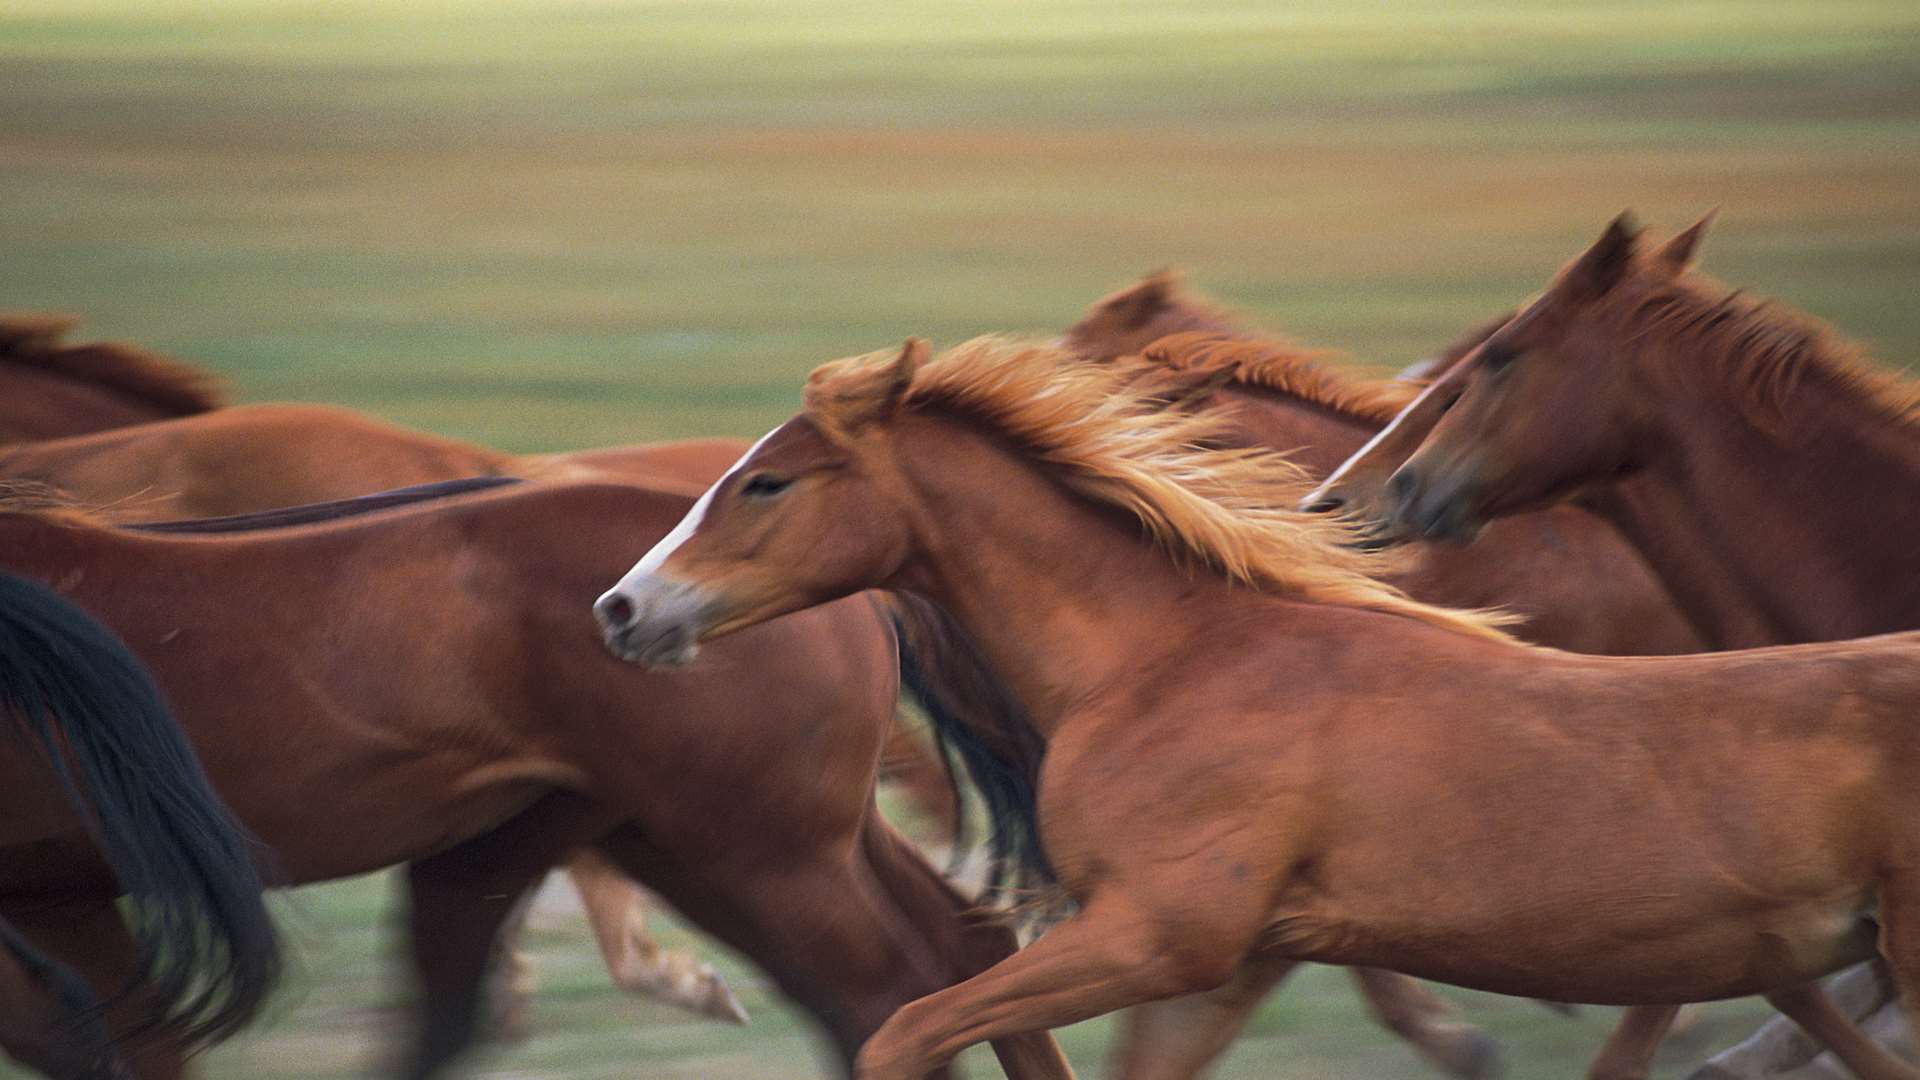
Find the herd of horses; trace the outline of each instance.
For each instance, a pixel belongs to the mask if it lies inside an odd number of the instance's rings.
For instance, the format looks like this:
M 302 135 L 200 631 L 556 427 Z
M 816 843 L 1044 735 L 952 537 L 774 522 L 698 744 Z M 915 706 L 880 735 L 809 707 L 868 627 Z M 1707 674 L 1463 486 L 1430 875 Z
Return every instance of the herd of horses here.
M 746 1017 L 710 964 L 654 943 L 641 916 L 652 893 L 762 969 L 859 1080 L 948 1076 L 961 1049 L 989 1042 L 1010 1078 L 1071 1077 L 1049 1029 L 1127 1009 L 1111 1065 L 1126 1080 L 1200 1076 L 1297 964 L 1348 965 L 1380 1020 L 1452 1076 L 1493 1076 L 1499 1048 L 1417 977 L 1543 1001 L 1630 1005 L 1586 1075 L 1643 1079 L 1682 1004 L 1759 993 L 1785 1014 L 1696 1076 L 1777 1076 L 1827 1051 L 1865 1080 L 1917 1080 L 1902 1054 L 1920 974 L 1920 636 L 1920 581 L 1899 492 L 1920 489 L 1920 393 L 1806 316 L 1723 288 L 1691 269 L 1706 221 L 1653 245 L 1624 216 L 1525 307 L 1480 326 L 1405 378 L 1372 381 L 1242 322 L 1160 273 L 1099 302 L 1056 340 L 977 339 L 937 354 L 923 341 L 816 369 L 799 414 L 754 444 L 722 439 L 513 456 L 316 405 L 227 406 L 205 374 L 127 345 L 66 345 L 66 319 L 0 319 L 0 672 L 17 737 L 0 750 L 0 1047 L 52 1078 L 169 1077 L 260 1012 L 282 964 L 262 890 L 403 865 L 413 1024 L 398 1075 L 434 1077 L 512 1010 L 512 928 L 547 871 L 568 868 L 615 982 L 726 1020 Z M 959 830 L 971 795 L 989 823 L 986 889 L 969 896 L 878 813 L 880 777 L 906 778 L 929 818 Z M 940 764 L 900 719 L 903 690 L 930 720 Z

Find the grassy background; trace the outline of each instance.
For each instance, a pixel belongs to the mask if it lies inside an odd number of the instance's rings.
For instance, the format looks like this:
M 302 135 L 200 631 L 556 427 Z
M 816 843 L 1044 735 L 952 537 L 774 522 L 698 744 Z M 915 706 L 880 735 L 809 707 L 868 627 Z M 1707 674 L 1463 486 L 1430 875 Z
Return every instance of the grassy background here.
M 1720 206 L 1706 261 L 1721 276 L 1826 316 L 1901 366 L 1920 356 L 1920 7 L 1890 2 L 1358 3 L 983 2 L 341 3 L 11 0 L 0 9 L 0 305 L 82 313 L 92 335 L 133 338 L 217 367 L 247 399 L 300 398 L 348 402 L 414 424 L 523 451 L 709 433 L 758 434 L 792 410 L 801 377 L 815 362 L 925 333 L 944 343 L 981 331 L 1056 329 L 1102 292 L 1167 262 L 1191 266 L 1199 284 L 1277 328 L 1382 365 L 1403 363 L 1536 288 L 1624 205 L 1671 229 Z M 812 1052 L 804 1031 L 749 986 L 754 1026 L 727 1032 L 612 998 L 579 929 L 562 916 L 538 937 L 548 976 L 534 1043 L 486 1059 L 497 1076 L 789 1076 Z M 383 1036 L 385 883 L 376 879 L 305 891 L 292 901 L 305 970 L 277 1021 L 209 1058 L 215 1077 L 359 1075 L 372 1068 Z M 1364 1017 L 1337 973 L 1314 973 L 1264 1012 L 1221 1076 L 1396 1078 L 1428 1075 Z M 1512 1046 L 1515 1076 L 1570 1075 L 1598 1042 L 1606 1010 L 1569 1024 L 1526 1004 L 1463 996 Z M 1079 1061 L 1097 1061 L 1107 1029 L 1096 1023 L 1065 1033 Z

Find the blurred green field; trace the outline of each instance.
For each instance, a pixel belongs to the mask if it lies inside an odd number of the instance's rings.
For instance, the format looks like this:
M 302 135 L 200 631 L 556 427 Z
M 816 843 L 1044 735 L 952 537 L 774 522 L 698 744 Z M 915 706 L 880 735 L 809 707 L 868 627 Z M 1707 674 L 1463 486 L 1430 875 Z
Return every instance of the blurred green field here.
M 987 330 L 1054 330 L 1097 295 L 1159 265 L 1185 264 L 1205 289 L 1308 342 L 1348 348 L 1360 362 L 1397 366 L 1526 295 L 1625 205 L 1670 228 L 1720 207 L 1705 263 L 1718 275 L 1825 316 L 1903 366 L 1920 353 L 1920 5 L 1886 2 L 1358 3 L 924 2 L 352 3 L 11 0 L 0 8 L 0 308 L 54 308 L 86 316 L 88 335 L 137 339 L 220 369 L 244 398 L 330 400 L 520 451 L 724 432 L 751 437 L 787 415 L 812 364 L 925 333 L 944 343 Z M 504 1077 L 767 1077 L 806 1074 L 813 1048 L 803 1029 L 749 986 L 752 1028 L 723 1031 L 613 997 L 582 932 L 564 920 L 536 935 L 546 974 L 534 1042 L 486 1058 L 479 1073 Z M 290 901 L 303 970 L 275 1022 L 207 1059 L 215 1078 L 367 1075 L 386 1034 L 385 884 L 377 879 L 302 891 Z M 1338 973 L 1312 972 L 1263 1013 L 1220 1077 L 1422 1077 L 1430 1074 L 1368 1020 Z M 1569 1076 L 1600 1041 L 1607 1010 L 1568 1023 L 1526 1003 L 1461 995 L 1510 1044 L 1514 1077 Z M 1097 1063 L 1109 1028 L 1098 1022 L 1064 1033 L 1077 1061 Z M 1677 1046 L 1661 1076 L 1677 1076 L 1697 1046 Z

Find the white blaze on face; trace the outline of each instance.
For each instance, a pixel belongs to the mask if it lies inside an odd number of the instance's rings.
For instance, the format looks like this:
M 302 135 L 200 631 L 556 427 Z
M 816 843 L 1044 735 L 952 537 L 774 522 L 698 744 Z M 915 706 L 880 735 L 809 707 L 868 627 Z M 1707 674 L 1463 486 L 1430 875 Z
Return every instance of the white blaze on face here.
M 701 524 L 717 490 L 743 466 L 779 428 L 764 435 L 709 488 L 698 499 L 688 513 L 676 526 L 642 557 L 611 591 L 616 592 L 625 591 L 657 571 L 671 555 L 691 537 Z

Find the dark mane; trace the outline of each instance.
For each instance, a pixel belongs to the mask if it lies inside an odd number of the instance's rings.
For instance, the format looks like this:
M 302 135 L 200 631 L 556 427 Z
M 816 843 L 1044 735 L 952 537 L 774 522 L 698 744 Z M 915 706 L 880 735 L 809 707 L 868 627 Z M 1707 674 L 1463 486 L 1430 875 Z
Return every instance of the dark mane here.
M 961 808 L 955 828 L 954 857 L 958 863 L 968 846 L 966 786 L 957 781 L 963 770 L 982 803 L 989 824 L 987 880 L 983 900 L 992 903 L 1010 895 L 1040 898 L 1029 911 L 1057 897 L 1057 883 L 1038 828 L 1038 782 L 1046 747 L 1021 704 L 997 677 L 973 640 L 944 609 L 918 596 L 893 594 L 890 607 L 900 654 L 902 685 L 928 715 Z
M 80 322 L 74 317 L 46 314 L 0 314 L 0 362 L 15 364 L 97 387 L 146 403 L 167 416 L 192 416 L 225 406 L 229 402 L 222 380 L 208 371 L 133 344 L 117 342 L 64 344 L 62 338 Z
M 149 533 L 197 535 L 246 532 L 320 523 L 521 483 L 517 477 L 488 476 L 426 483 L 348 499 L 342 499 L 238 515 L 120 525 L 105 519 L 101 514 L 54 487 L 34 480 L 0 479 L 0 516 L 25 515 L 76 524 Z
M 247 532 L 327 522 L 354 517 L 377 511 L 431 501 L 523 482 L 515 477 L 489 476 L 425 483 L 358 497 L 230 516 L 137 524 L 126 527 L 134 531 L 173 534 L 210 534 Z

